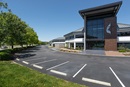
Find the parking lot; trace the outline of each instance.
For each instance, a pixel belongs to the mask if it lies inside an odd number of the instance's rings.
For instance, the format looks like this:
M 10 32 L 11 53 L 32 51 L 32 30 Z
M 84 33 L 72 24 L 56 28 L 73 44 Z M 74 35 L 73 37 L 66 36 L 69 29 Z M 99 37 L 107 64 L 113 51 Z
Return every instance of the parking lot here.
M 39 71 L 53 76 L 77 83 L 86 85 L 92 87 L 129 87 L 130 83 L 129 84 L 130 80 L 130 58 L 121 58 L 95 56 L 88 56 L 75 54 L 67 53 L 60 52 L 52 50 L 45 46 L 38 46 L 38 47 L 31 49 L 28 50 L 21 53 L 18 53 L 16 54 L 18 58 L 14 61 L 28 67 Z

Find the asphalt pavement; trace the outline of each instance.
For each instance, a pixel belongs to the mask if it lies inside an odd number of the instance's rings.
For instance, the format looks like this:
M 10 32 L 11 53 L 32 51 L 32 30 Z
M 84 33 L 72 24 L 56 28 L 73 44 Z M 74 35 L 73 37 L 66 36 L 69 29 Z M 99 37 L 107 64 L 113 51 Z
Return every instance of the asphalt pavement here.
M 58 77 L 59 78 L 63 79 L 80 84 L 86 85 L 90 87 L 130 87 L 130 58 L 126 57 L 110 57 L 89 55 L 85 55 L 68 53 L 61 52 L 54 50 L 51 49 L 46 46 L 38 46 L 34 48 L 31 48 L 20 53 L 16 53 L 17 58 L 16 58 L 15 62 L 19 63 L 30 68 L 37 70 L 43 73 Z

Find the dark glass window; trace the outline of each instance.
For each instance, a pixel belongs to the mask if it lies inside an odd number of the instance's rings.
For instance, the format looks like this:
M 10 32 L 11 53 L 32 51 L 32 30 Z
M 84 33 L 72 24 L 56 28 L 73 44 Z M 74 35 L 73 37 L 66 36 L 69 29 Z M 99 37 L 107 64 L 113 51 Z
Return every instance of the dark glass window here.
M 92 20 L 87 20 L 87 27 L 86 34 L 87 34 L 86 38 L 89 39 L 104 39 L 104 20 L 102 19 L 96 19 Z
M 76 35 L 76 38 L 84 38 L 84 35 L 82 34 L 78 34 L 80 35 Z
M 74 35 L 70 36 L 69 36 L 65 38 L 67 40 L 74 39 Z
M 91 41 L 87 42 L 87 49 L 100 50 L 104 50 L 104 41 Z
M 117 33 L 119 37 L 120 36 L 130 36 L 130 31 L 126 32 L 119 32 Z

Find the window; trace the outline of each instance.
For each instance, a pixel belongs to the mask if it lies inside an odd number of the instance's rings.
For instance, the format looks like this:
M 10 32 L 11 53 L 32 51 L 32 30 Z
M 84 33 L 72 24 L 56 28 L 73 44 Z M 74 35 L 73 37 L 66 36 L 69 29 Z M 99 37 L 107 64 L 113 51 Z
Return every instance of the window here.
M 120 36 L 130 36 L 130 31 L 126 32 L 119 32 L 117 33 L 119 37 Z
M 87 34 L 86 38 L 89 39 L 104 39 L 104 20 L 102 19 L 95 19 L 93 20 L 88 20 L 87 23 L 87 27 L 86 34 Z
M 65 38 L 67 40 L 74 39 L 74 35 L 70 36 L 69 36 Z
M 84 35 L 82 34 L 78 34 L 80 35 L 76 35 L 76 38 L 84 38 Z

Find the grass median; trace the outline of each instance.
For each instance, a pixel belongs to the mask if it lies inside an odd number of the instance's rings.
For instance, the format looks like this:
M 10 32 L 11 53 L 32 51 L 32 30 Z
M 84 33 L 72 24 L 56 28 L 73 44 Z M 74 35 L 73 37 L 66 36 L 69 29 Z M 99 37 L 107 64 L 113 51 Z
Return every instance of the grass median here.
M 40 72 L 33 70 L 24 66 L 21 66 L 12 62 L 13 61 L 0 61 L 0 87 L 85 87 L 87 86 L 77 84 L 75 83 L 69 82 L 55 77 L 40 73 Z

